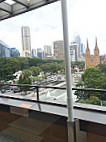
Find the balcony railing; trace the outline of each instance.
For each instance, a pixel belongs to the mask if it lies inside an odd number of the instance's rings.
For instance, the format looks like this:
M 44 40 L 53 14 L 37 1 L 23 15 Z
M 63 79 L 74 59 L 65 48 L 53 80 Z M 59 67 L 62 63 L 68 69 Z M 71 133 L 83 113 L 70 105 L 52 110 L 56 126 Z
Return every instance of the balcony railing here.
M 22 84 L 0 84 L 1 92 L 3 88 L 4 90 L 5 88 L 5 90 L 9 88 L 9 87 L 13 87 L 13 90 L 14 92 L 18 90 L 14 90 L 14 87 L 16 87 L 20 88 L 25 87 L 30 88 L 29 90 L 35 93 L 36 93 L 36 100 L 34 99 L 35 100 L 31 99 L 22 97 L 24 98 L 22 98 L 18 97 L 14 95 L 15 96 L 11 95 L 13 96 L 9 95 L 11 96 L 8 95 L 5 95 L 1 94 L 0 97 L 4 98 L 8 98 L 27 101 L 33 102 L 35 101 L 45 103 L 50 103 L 52 102 L 45 100 L 47 101 L 41 101 L 40 98 L 40 94 L 41 90 L 40 90 L 41 88 L 46 89 L 52 89 L 52 90 L 54 89 L 59 90 L 57 89 L 62 90 L 66 90 L 66 87 L 57 87 L 49 86 L 39 85 L 41 86 L 36 85 Z M 73 91 L 79 91 L 90 92 L 88 91 L 93 92 L 106 93 L 106 89 L 101 89 L 87 88 L 72 88 Z M 57 105 L 58 105 L 57 103 L 53 103 Z M 60 106 L 61 104 L 61 103 L 59 104 Z

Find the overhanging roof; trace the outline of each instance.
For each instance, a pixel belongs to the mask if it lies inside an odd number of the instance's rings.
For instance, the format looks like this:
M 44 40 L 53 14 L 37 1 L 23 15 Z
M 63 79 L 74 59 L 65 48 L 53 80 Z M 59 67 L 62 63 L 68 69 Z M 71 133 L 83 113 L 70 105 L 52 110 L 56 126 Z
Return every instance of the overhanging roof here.
M 36 9 L 45 5 L 58 1 L 59 0 L 0 0 L 0 21 L 5 19 L 10 18 L 17 15 L 30 11 L 34 9 Z

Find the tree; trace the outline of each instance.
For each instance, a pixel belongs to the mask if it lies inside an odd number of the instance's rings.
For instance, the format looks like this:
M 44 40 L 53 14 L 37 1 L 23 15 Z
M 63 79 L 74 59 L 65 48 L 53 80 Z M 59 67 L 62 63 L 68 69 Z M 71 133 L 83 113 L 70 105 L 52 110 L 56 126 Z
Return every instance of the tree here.
M 45 74 L 49 72 L 52 74 L 56 73 L 58 70 L 58 65 L 55 63 L 48 63 L 41 65 L 42 72 L 43 70 Z
M 16 58 L 12 57 L 9 57 L 5 59 L 7 60 L 6 63 L 6 67 L 9 68 L 7 67 L 11 68 L 12 73 L 14 73 L 20 70 L 20 64 L 18 60 Z
M 29 84 L 30 86 L 31 82 L 31 79 L 28 75 L 27 77 L 27 73 L 26 75 L 24 71 L 24 74 L 21 74 L 19 79 L 18 84 Z M 20 87 L 20 91 L 24 91 L 25 95 L 28 93 L 26 92 L 30 90 L 30 87 Z
M 17 57 L 17 61 L 18 60 L 20 64 L 20 68 L 21 70 L 26 69 L 30 68 L 29 67 L 29 62 L 28 58 L 22 57 Z
M 85 67 L 85 62 L 83 61 L 74 61 L 76 62 L 72 62 L 72 64 L 73 68 L 77 66 L 79 69 L 83 70 Z
M 85 70 L 83 75 L 82 76 L 82 81 L 84 81 L 84 87 L 87 88 L 92 88 L 101 89 L 101 85 L 103 82 L 103 76 L 102 72 L 98 69 L 94 67 L 90 67 Z
M 37 67 L 34 66 L 30 67 L 31 72 L 32 70 L 32 75 L 34 76 L 38 76 L 41 71 L 40 67 Z
M 9 57 L 5 58 L 0 58 L 0 80 L 9 80 L 14 78 L 13 74 L 18 71 L 21 70 L 28 69 L 33 66 L 37 67 L 41 66 L 42 66 L 43 69 L 45 73 L 48 72 L 55 73 L 57 70 L 57 65 L 59 69 L 59 65 L 62 64 L 63 64 L 64 61 L 62 60 L 45 60 L 34 58 L 17 57 L 16 57 Z M 38 67 L 36 70 L 35 76 L 36 75 L 37 75 L 39 71 Z
M 106 64 L 100 64 L 96 66 L 104 75 L 106 78 Z
M 84 100 L 88 98 L 88 95 L 87 97 L 86 92 L 82 91 L 75 91 L 74 95 L 76 95 L 78 100 L 80 100 L 84 99 Z M 76 87 L 80 88 L 84 88 L 84 82 L 82 80 L 77 83 L 79 84 L 76 84 Z
M 48 72 L 50 72 L 49 65 L 49 63 L 47 63 L 40 66 L 40 67 L 44 73 L 45 74 Z
M 64 61 L 63 63 L 57 64 L 58 70 L 62 70 L 61 71 L 65 69 L 65 66 Z
M 45 60 L 40 59 L 36 58 L 31 58 L 27 59 L 29 60 L 29 65 L 30 67 L 35 66 L 35 67 L 40 66 L 40 65 L 45 63 Z
M 94 96 L 91 96 L 90 99 L 80 101 L 83 103 L 92 104 L 97 105 L 101 105 L 101 101 L 98 97 Z
M 23 70 L 18 82 L 20 84 L 31 84 L 31 80 L 30 76 L 32 75 L 32 71 L 29 69 L 25 69 Z M 30 90 L 30 87 L 20 87 L 20 91 L 24 91 L 25 93 L 26 95 L 27 93 L 27 91 Z
M 89 104 L 100 105 L 101 104 L 101 100 L 97 97 L 95 96 L 91 96 L 91 97 L 88 101 Z
M 90 67 L 85 70 L 83 76 L 82 74 L 82 78 L 81 82 L 78 83 L 77 86 L 78 87 L 90 88 L 103 89 L 103 85 L 104 87 L 105 85 L 104 86 L 105 82 L 103 74 L 100 70 L 94 67 Z M 75 94 L 76 96 L 77 94 L 77 98 L 80 99 L 90 99 L 91 96 L 95 96 L 99 98 L 100 100 L 101 96 L 101 93 L 94 92 L 90 91 L 86 92 L 81 91 L 83 92 L 76 91 Z M 102 94 L 102 98 L 105 98 L 105 94 Z
M 27 77 L 30 77 L 32 75 L 32 71 L 29 69 L 24 69 L 22 72 L 23 75 Z
M 12 57 L 7 57 L 9 58 L 2 58 L 0 62 L 0 79 L 2 80 L 6 80 L 4 81 L 8 80 L 12 80 L 14 78 L 13 74 L 20 69 L 18 60 L 16 60 L 16 59 Z
M 54 63 L 49 63 L 49 71 L 53 74 L 57 72 L 58 70 L 58 65 Z

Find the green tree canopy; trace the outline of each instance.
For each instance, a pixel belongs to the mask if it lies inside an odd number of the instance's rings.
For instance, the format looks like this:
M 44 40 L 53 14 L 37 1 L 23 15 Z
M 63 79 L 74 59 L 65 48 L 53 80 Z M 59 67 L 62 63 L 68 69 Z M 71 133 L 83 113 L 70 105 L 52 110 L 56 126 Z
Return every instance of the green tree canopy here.
M 52 74 L 56 73 L 58 70 L 58 65 L 55 63 L 49 63 L 49 69 Z
M 82 81 L 84 81 L 84 87 L 87 88 L 92 88 L 101 89 L 101 85 L 103 82 L 103 76 L 102 72 L 98 69 L 94 67 L 90 67 L 85 70 L 83 75 L 82 76 Z
M 19 65 L 21 70 L 26 69 L 30 68 L 29 67 L 29 59 L 24 57 L 17 57 L 16 59 L 19 61 L 20 65 Z
M 82 80 L 75 86 L 79 87 L 88 88 L 103 89 L 106 89 L 106 80 L 103 75 L 103 74 L 100 70 L 95 67 L 90 67 L 85 70 L 83 75 L 82 76 Z M 82 99 L 89 99 L 92 97 L 90 96 L 95 96 L 99 98 L 99 99 L 106 100 L 106 93 L 100 93 L 89 91 L 88 92 L 82 91 L 76 91 L 75 94 L 79 100 Z
M 20 70 L 19 61 L 15 59 L 17 58 L 10 57 L 6 58 L 4 58 L 0 59 L 0 79 L 3 80 L 11 80 L 15 77 L 13 75 L 16 71 Z
M 83 70 L 85 67 L 85 62 L 83 61 L 74 61 L 76 62 L 71 62 L 71 67 L 73 67 L 73 68 L 77 66 L 79 69 Z
M 58 64 L 54 63 L 47 63 L 42 65 L 41 66 L 42 72 L 43 70 L 45 74 L 46 73 L 51 72 L 53 74 L 58 71 L 58 67 L 59 69 Z
M 27 77 L 31 76 L 32 75 L 32 71 L 29 69 L 24 69 L 22 72 L 23 75 Z
M 41 71 L 40 67 L 37 67 L 34 66 L 30 67 L 31 72 L 32 70 L 32 75 L 34 76 L 38 76 Z
M 18 84 L 29 84 L 30 86 L 31 82 L 31 78 L 27 75 L 29 74 L 24 74 L 27 72 L 24 72 L 24 73 L 20 75 L 19 79 Z M 20 91 L 23 91 L 25 94 L 26 96 L 27 92 L 28 90 L 29 92 L 30 88 L 31 87 L 20 87 Z
M 50 72 L 49 67 L 49 63 L 45 63 L 47 64 L 42 64 L 40 67 L 45 74 L 48 72 Z
M 97 65 L 97 67 L 104 75 L 106 78 L 106 64 L 101 64 Z

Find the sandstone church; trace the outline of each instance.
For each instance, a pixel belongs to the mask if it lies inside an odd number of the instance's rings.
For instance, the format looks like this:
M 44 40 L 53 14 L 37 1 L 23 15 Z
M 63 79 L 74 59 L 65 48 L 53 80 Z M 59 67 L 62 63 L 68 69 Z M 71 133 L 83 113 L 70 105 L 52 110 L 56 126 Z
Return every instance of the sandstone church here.
M 90 52 L 88 41 L 87 39 L 87 46 L 85 54 L 85 69 L 91 66 L 96 67 L 99 63 L 100 65 L 100 60 L 99 49 L 97 43 L 97 37 L 96 40 L 94 52 L 94 55 L 91 55 Z

